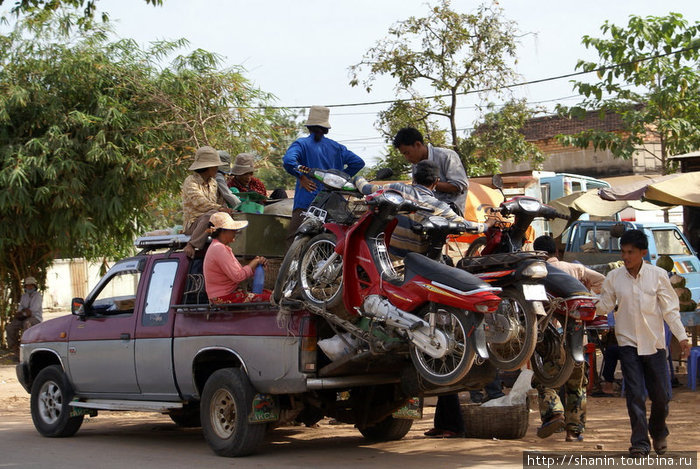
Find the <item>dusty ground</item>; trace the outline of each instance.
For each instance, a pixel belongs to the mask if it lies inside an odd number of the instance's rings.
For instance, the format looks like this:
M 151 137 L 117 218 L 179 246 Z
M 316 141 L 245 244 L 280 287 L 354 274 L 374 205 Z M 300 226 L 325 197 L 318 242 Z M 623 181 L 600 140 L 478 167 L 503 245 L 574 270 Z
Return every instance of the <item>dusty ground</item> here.
M 494 440 L 460 439 L 437 440 L 425 438 L 422 433 L 431 427 L 434 408 L 428 405 L 423 420 L 417 421 L 404 440 L 388 443 L 368 444 L 351 425 L 330 425 L 326 419 L 316 428 L 294 427 L 281 428 L 272 433 L 258 456 L 231 460 L 217 457 L 209 450 L 198 429 L 182 430 L 173 425 L 167 416 L 147 413 L 101 413 L 98 417 L 85 422 L 76 437 L 65 439 L 49 439 L 40 437 L 33 428 L 29 410 L 29 396 L 18 383 L 13 365 L 0 365 L 0 467 L 50 467 L 54 469 L 84 467 L 126 467 L 145 463 L 148 468 L 204 467 L 306 467 L 410 467 L 433 468 L 482 467 L 522 467 L 522 450 L 562 451 L 596 450 L 597 445 L 604 445 L 605 451 L 624 451 L 628 448 L 629 426 L 624 401 L 620 398 L 588 398 L 588 421 L 584 443 L 565 443 L 563 434 L 557 434 L 546 440 L 538 439 L 535 433 L 539 420 L 537 412 L 530 412 L 529 428 L 526 437 L 520 440 Z M 693 392 L 684 387 L 675 389 L 668 422 L 671 431 L 670 448 L 680 450 L 700 451 L 700 391 Z

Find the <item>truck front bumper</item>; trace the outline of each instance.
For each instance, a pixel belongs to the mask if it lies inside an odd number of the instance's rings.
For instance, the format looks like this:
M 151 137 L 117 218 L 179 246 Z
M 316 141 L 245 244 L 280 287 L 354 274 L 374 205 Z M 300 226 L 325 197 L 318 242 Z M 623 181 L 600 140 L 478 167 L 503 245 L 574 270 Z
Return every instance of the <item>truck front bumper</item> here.
M 31 393 L 31 384 L 29 379 L 30 375 L 28 365 L 24 363 L 19 363 L 21 364 L 16 365 L 16 372 L 18 380 L 25 390 L 26 392 Z

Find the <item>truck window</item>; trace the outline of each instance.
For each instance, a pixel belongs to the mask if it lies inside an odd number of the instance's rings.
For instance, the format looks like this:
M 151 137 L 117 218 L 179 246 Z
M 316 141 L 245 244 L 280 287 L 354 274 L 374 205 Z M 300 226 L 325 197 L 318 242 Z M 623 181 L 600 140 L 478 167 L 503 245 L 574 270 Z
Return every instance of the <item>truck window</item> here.
M 600 252 L 619 251 L 619 238 L 612 238 L 609 231 L 601 229 L 595 230 L 586 231 L 585 242 L 581 249 L 585 252 Z
M 669 229 L 667 230 L 654 230 L 652 231 L 657 250 L 659 255 L 690 255 L 690 251 L 684 241 L 676 230 Z
M 102 288 L 98 295 L 94 299 L 91 306 L 92 310 L 98 313 L 109 315 L 124 314 L 132 314 L 134 310 L 137 289 L 141 274 L 141 272 L 128 270 L 116 273 Z
M 167 260 L 154 263 L 151 272 L 142 321 L 143 326 L 164 324 L 170 307 L 170 302 L 176 273 L 178 266 L 178 260 Z

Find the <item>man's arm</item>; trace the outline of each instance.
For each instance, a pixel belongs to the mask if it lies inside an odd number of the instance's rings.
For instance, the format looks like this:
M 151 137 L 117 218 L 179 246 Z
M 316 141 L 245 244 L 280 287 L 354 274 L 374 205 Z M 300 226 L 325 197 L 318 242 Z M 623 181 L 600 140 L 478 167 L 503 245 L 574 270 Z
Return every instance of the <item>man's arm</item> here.
M 302 176 L 296 168 L 301 165 L 305 165 L 305 161 L 302 161 L 303 149 L 299 143 L 295 141 L 290 146 L 283 157 L 283 167 L 288 173 L 296 178 L 300 178 Z
M 657 289 L 657 296 L 659 307 L 662 312 L 664 321 L 668 324 L 670 330 L 678 340 L 681 347 L 681 357 L 687 356 L 690 350 L 690 343 L 685 328 L 682 323 L 679 311 L 679 302 L 678 297 L 673 289 L 669 279 L 665 274 L 660 274 Z
M 364 178 L 361 176 L 355 176 L 352 180 L 353 183 L 358 190 L 360 192 L 364 195 L 368 195 L 373 193 L 382 188 L 382 186 L 378 185 L 374 185 L 370 183 Z
M 457 154 L 454 152 L 445 150 L 443 160 L 441 163 L 442 167 L 442 172 L 445 176 L 447 180 L 438 182 L 436 190 L 440 192 L 455 193 L 464 193 L 468 188 L 468 179 L 463 165 Z
M 602 285 L 599 299 L 596 305 L 596 314 L 599 316 L 607 316 L 607 314 L 613 310 L 616 305 L 616 296 L 611 275 L 613 273 L 609 273 L 605 278 Z
M 587 288 L 597 294 L 600 294 L 602 286 L 605 279 L 605 276 L 587 267 L 583 266 L 582 281 Z
M 344 171 L 351 176 L 356 175 L 365 165 L 364 160 L 344 146 L 339 144 L 341 148 L 341 156 L 343 163 L 345 167 Z

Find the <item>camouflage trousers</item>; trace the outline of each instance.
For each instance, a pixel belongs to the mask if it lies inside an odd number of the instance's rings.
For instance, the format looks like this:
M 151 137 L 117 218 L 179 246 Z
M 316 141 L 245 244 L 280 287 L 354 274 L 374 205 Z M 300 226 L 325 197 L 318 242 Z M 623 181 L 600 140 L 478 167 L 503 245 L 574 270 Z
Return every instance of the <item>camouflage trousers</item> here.
M 540 414 L 542 422 L 546 422 L 554 416 L 558 414 L 565 414 L 566 429 L 579 433 L 584 431 L 586 416 L 586 405 L 587 401 L 586 392 L 586 388 L 588 384 L 587 367 L 587 362 L 575 366 L 568 380 L 563 387 L 563 392 L 564 404 L 562 404 L 558 389 L 544 387 L 540 384 L 536 383 L 536 388 L 538 392 Z

